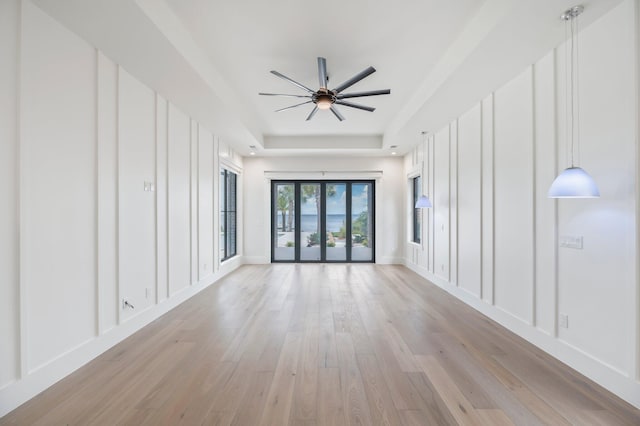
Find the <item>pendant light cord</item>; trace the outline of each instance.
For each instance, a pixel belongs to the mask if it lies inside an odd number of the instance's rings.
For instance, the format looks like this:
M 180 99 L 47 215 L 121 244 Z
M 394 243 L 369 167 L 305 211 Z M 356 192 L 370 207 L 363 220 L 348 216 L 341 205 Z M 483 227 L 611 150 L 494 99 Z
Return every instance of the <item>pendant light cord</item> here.
M 580 44 L 578 39 L 579 35 L 579 14 L 572 19 L 575 21 L 575 89 L 575 132 L 576 160 L 579 165 L 581 162 L 581 148 L 580 103 L 580 75 L 579 71 L 580 67 L 579 63 L 580 53 L 579 48 Z
M 577 17 L 572 17 L 570 21 L 571 31 L 570 58 L 570 100 L 571 104 L 570 109 L 570 120 L 571 128 L 570 132 L 571 160 L 571 167 L 574 167 L 574 135 L 575 131 L 574 114 L 574 70 L 574 60 L 575 56 L 574 47 L 574 42 L 575 38 L 574 31 L 574 21 Z
M 580 134 L 579 111 L 579 85 L 578 62 L 579 58 L 578 43 L 578 16 L 581 11 L 576 13 L 567 15 L 566 21 L 571 21 L 565 23 L 565 39 L 570 35 L 570 47 L 564 51 L 568 52 L 567 58 L 568 82 L 569 96 L 566 96 L 567 101 L 571 103 L 570 106 L 565 105 L 565 109 L 568 116 L 569 123 L 567 123 L 567 132 L 570 132 L 569 136 L 570 142 L 570 150 L 571 168 L 575 167 L 575 159 L 580 159 Z M 568 32 L 567 26 L 570 26 L 570 34 Z M 576 149 L 578 152 L 576 156 Z

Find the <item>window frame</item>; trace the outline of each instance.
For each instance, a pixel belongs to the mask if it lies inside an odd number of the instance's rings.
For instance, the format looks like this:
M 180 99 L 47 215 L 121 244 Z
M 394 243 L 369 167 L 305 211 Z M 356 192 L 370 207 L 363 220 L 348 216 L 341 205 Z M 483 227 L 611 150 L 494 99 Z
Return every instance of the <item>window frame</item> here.
M 422 180 L 422 175 L 417 175 L 412 177 L 411 176 L 412 198 L 412 221 L 411 242 L 417 244 L 422 245 L 422 222 L 421 209 L 415 207 L 417 201 L 421 194 Z
M 271 263 L 376 263 L 376 183 L 376 179 L 271 179 L 270 220 L 271 246 Z M 345 193 L 345 227 L 347 247 L 345 260 L 326 260 L 326 245 L 321 242 L 321 260 L 300 260 L 301 205 L 299 201 L 301 188 L 304 184 L 320 184 L 321 200 L 321 226 L 319 231 L 320 235 L 326 235 L 326 193 L 326 186 L 330 184 L 342 184 L 346 184 Z M 276 207 L 277 185 L 290 184 L 294 186 L 294 193 L 296 198 L 295 209 L 296 236 L 295 241 L 295 255 L 293 260 L 287 259 L 275 259 L 275 242 L 277 238 L 277 232 L 275 224 L 277 223 L 277 212 Z M 352 220 L 352 188 L 353 184 L 369 184 L 371 191 L 369 195 L 371 209 L 370 222 L 371 241 L 369 241 L 371 252 L 371 260 L 352 260 Z
M 221 256 L 220 263 L 237 256 L 237 187 L 238 189 L 237 181 L 238 173 L 223 167 L 222 166 L 220 174 L 221 183 L 220 188 L 221 192 L 219 214 L 220 223 L 224 226 L 224 257 Z M 234 186 L 233 191 L 230 191 L 230 185 Z M 230 199 L 231 194 L 233 199 Z

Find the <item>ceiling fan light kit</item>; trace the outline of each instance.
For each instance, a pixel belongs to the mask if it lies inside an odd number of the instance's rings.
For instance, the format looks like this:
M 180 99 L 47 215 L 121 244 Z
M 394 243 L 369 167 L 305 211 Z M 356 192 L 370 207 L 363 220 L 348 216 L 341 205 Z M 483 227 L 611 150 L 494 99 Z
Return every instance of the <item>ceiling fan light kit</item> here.
M 335 97 L 327 91 L 323 93 L 319 91 L 318 93 L 314 94 L 312 100 L 316 105 L 319 109 L 324 110 L 330 109 L 332 104 L 336 101 Z
M 390 89 L 377 90 L 361 92 L 345 93 L 341 92 L 362 80 L 376 71 L 374 67 L 369 67 L 335 88 L 330 90 L 327 86 L 328 78 L 326 63 L 326 59 L 322 57 L 318 57 L 318 67 L 319 89 L 315 91 L 304 85 L 274 70 L 270 72 L 286 81 L 309 93 L 305 95 L 265 93 L 259 93 L 259 95 L 268 96 L 279 96 L 305 98 L 311 99 L 310 100 L 283 108 L 276 110 L 276 112 L 282 112 L 303 105 L 311 103 L 315 105 L 313 109 L 306 119 L 308 121 L 314 116 L 318 109 L 323 110 L 330 110 L 341 121 L 346 120 L 334 105 L 339 105 L 371 112 L 375 111 L 375 108 L 349 102 L 343 99 L 390 94 Z

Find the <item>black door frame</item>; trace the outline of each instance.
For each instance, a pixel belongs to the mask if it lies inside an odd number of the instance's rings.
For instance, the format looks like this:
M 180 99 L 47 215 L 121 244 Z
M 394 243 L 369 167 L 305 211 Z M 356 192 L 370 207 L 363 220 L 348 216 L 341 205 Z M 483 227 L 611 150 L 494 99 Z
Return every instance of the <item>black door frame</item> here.
M 376 243 L 375 228 L 375 180 L 344 180 L 334 179 L 332 180 L 271 180 L 271 189 L 270 221 L 271 231 L 271 263 L 375 263 L 375 247 Z M 345 192 L 346 203 L 345 216 L 345 236 L 346 260 L 326 260 L 326 184 L 341 183 L 346 185 Z M 320 238 L 320 249 L 321 253 L 320 260 L 300 260 L 301 214 L 301 186 L 306 184 L 319 184 L 321 193 L 320 226 L 319 234 Z M 371 260 L 352 260 L 352 188 L 352 184 L 370 184 L 372 189 L 369 195 L 372 208 L 370 212 L 371 220 L 370 228 L 372 237 L 369 246 L 372 251 Z M 294 260 L 274 260 L 275 246 L 277 239 L 277 228 L 276 189 L 276 185 L 294 185 L 295 206 L 294 211 L 295 231 Z

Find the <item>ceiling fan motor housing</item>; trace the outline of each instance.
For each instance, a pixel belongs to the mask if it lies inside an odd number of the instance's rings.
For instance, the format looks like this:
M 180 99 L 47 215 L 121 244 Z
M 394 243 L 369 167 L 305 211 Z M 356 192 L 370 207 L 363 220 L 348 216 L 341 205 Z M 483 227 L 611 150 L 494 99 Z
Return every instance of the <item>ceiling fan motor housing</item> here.
M 320 88 L 317 92 L 312 95 L 313 102 L 317 105 L 319 109 L 329 109 L 333 104 L 336 100 L 336 96 L 335 92 L 325 89 Z

